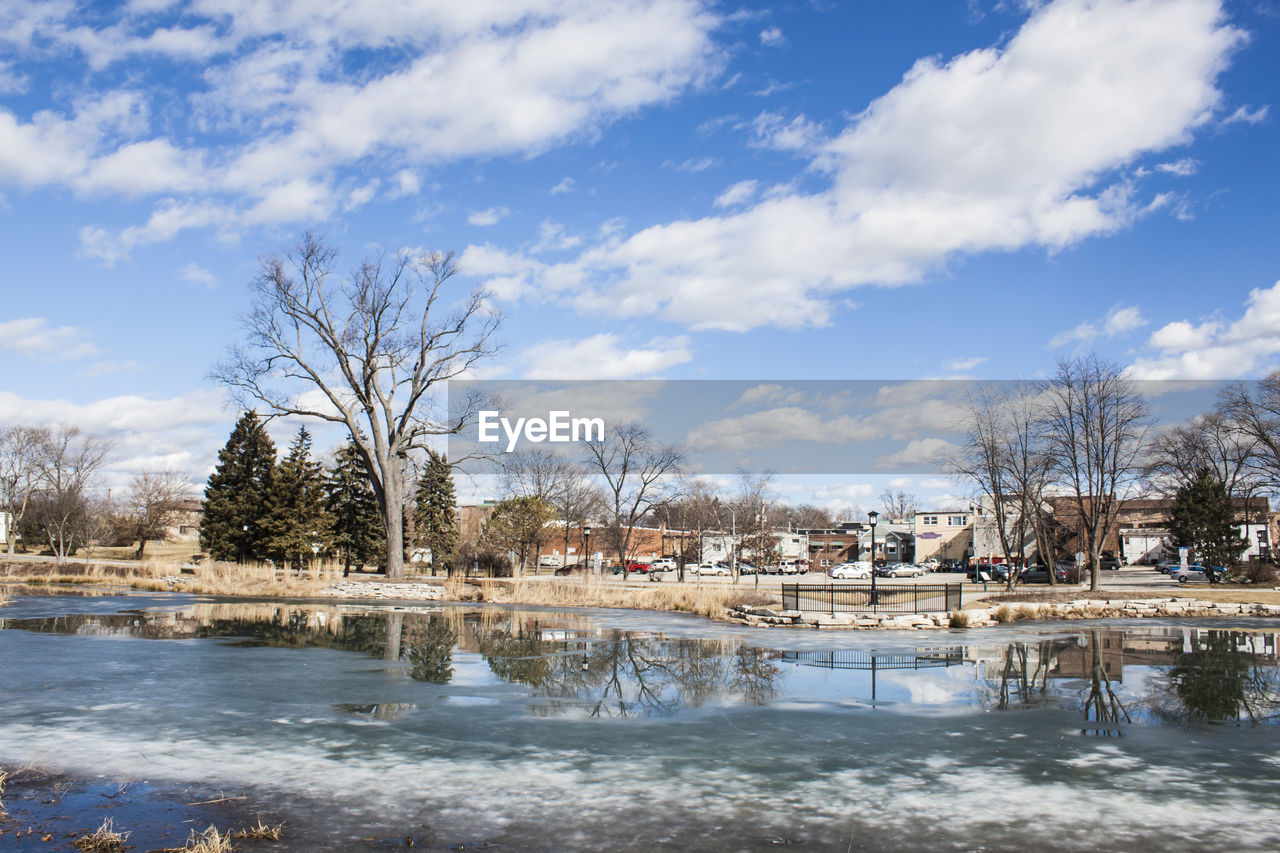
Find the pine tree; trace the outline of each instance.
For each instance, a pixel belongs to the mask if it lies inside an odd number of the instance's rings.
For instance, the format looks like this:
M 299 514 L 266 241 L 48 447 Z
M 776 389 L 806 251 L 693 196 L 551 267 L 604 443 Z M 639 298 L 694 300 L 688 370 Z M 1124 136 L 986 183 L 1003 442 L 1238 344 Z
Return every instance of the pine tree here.
M 1241 540 L 1231 499 L 1223 482 L 1209 469 L 1201 469 L 1194 480 L 1176 493 L 1171 511 L 1170 531 L 1175 545 L 1189 548 L 1196 559 L 1207 566 L 1235 566 L 1247 543 Z
M 218 463 L 207 484 L 200 533 L 201 548 L 213 559 L 228 561 L 259 560 L 265 558 L 262 525 L 267 515 L 266 500 L 271 487 L 276 459 L 275 445 L 255 412 L 249 411 L 241 416 L 223 449 L 219 452 Z
M 321 553 L 330 550 L 332 522 L 325 508 L 325 495 L 321 466 L 310 459 L 311 436 L 303 426 L 290 446 L 289 452 L 276 468 L 267 501 L 268 511 L 263 527 L 266 552 L 278 563 L 288 562 L 299 572 L 314 555 L 312 546 L 318 546 Z
M 446 458 L 432 451 L 428 451 L 428 460 L 418 481 L 415 499 L 414 528 L 417 546 L 431 549 L 433 576 L 437 566 L 443 566 L 456 550 L 458 534 L 456 522 L 455 495 L 451 468 Z
M 354 442 L 349 442 L 338 451 L 333 468 L 328 472 L 325 483 L 326 508 L 333 522 L 333 546 L 344 566 L 344 576 L 348 574 L 351 566 L 369 563 L 381 564 L 385 557 L 385 531 L 379 506 L 371 484 L 367 469 L 358 447 Z

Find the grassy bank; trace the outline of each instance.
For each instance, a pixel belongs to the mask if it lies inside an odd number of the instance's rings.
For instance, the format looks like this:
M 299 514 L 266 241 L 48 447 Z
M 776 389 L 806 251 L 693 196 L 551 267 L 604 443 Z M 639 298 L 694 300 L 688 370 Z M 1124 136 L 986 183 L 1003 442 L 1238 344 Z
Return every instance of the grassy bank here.
M 181 568 L 177 565 L 151 561 L 144 561 L 132 566 L 72 563 L 59 564 L 51 560 L 46 562 L 0 561 L 0 580 L 33 586 L 78 584 L 124 586 L 147 591 L 181 591 L 201 594 L 290 597 L 314 595 L 341 577 L 341 568 L 325 567 L 301 576 L 279 571 L 273 568 L 213 562 L 194 567 Z
M 725 586 L 697 587 L 673 584 L 624 585 L 592 577 L 554 581 L 531 581 L 520 579 L 473 580 L 466 582 L 455 578 L 445 582 L 446 598 L 454 600 L 476 600 L 494 603 L 586 607 L 622 608 L 684 612 L 705 616 L 721 616 L 726 608 L 739 604 L 774 606 L 781 604 L 778 596 Z

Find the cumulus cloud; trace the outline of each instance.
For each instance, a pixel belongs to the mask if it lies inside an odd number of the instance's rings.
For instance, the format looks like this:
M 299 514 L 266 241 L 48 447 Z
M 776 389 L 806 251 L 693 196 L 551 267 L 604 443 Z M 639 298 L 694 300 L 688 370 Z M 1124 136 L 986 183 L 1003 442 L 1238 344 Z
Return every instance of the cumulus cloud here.
M 0 351 L 9 351 L 32 357 L 54 360 L 74 360 L 97 355 L 98 349 L 87 338 L 87 332 L 72 326 L 51 326 L 45 318 L 22 318 L 0 322 Z
M 571 177 L 566 176 L 562 180 L 552 187 L 549 191 L 551 195 L 565 194 L 573 191 L 575 184 L 575 180 Z
M 468 223 L 474 226 L 490 226 L 496 224 L 509 215 L 510 211 L 505 207 L 494 207 L 483 210 L 473 212 L 469 214 L 467 219 Z
M 1140 309 L 1135 306 L 1116 305 L 1111 308 L 1105 318 L 1099 321 L 1086 321 L 1069 330 L 1058 333 L 1049 342 L 1049 347 L 1056 348 L 1071 343 L 1088 344 L 1100 338 L 1113 338 L 1140 328 L 1149 322 L 1142 314 Z
M 1238 123 L 1245 123 L 1251 125 L 1259 124 L 1266 119 L 1269 113 L 1269 104 L 1254 109 L 1244 106 L 1238 108 L 1220 122 L 1220 127 L 1226 127 Z
M 1129 374 L 1138 379 L 1213 379 L 1236 378 L 1280 367 L 1275 356 L 1280 355 L 1280 280 L 1273 287 L 1250 290 L 1243 314 L 1236 320 L 1229 322 L 1218 319 L 1208 319 L 1199 323 L 1183 320 L 1169 323 L 1152 333 L 1146 345 L 1155 354 L 1137 359 L 1129 368 Z
M 759 183 L 755 180 L 744 180 L 731 185 L 715 199 L 714 206 L 720 208 L 739 206 L 749 201 L 755 196 Z
M 689 339 L 683 336 L 671 338 L 656 337 L 637 347 L 627 347 L 618 334 L 601 333 L 579 341 L 556 340 L 543 342 L 527 349 L 521 354 L 520 362 L 527 365 L 524 376 L 531 379 L 619 379 L 651 377 L 670 367 L 690 361 L 692 357 Z
M 789 189 L 771 193 L 747 209 L 659 224 L 585 248 L 577 259 L 535 270 L 539 294 L 587 309 L 626 317 L 652 314 L 693 327 L 742 330 L 768 325 L 796 328 L 829 324 L 831 295 L 857 286 L 913 283 L 955 255 L 1036 247 L 1054 250 L 1123 228 L 1152 208 L 1122 171 L 1141 157 L 1185 144 L 1212 118 L 1222 99 L 1216 81 L 1245 34 L 1227 24 L 1215 0 L 1059 0 L 1038 8 L 1006 43 L 943 60 L 924 58 L 834 137 L 823 141 L 814 129 L 769 113 L 757 120 L 761 141 L 776 147 L 818 146 L 810 167 L 829 179 L 829 187 L 811 194 Z
M 79 100 L 67 109 L 24 114 L 0 107 L 0 182 L 28 188 L 61 184 L 81 193 L 163 197 L 162 207 L 218 207 L 236 227 L 318 221 L 369 202 L 382 182 L 394 197 L 419 191 L 418 168 L 473 157 L 536 153 L 596 131 L 618 117 L 669 99 L 712 78 L 725 60 L 711 37 L 720 20 L 696 0 L 632 0 L 598 5 L 542 0 L 456 4 L 407 4 L 394 0 L 336 5 L 287 0 L 265 7 L 249 0 L 223 0 L 174 10 L 112 11 L 86 18 L 74 4 L 15 2 L 0 13 L 1 39 L 15 59 L 0 67 L 0 86 L 10 91 L 23 84 L 23 61 L 37 62 L 55 48 L 72 68 L 77 57 L 90 70 L 107 69 L 138 57 L 163 58 L 200 72 L 206 87 L 189 96 L 195 112 L 185 117 L 169 109 L 169 80 L 152 80 L 141 62 L 122 87 Z M 83 253 L 113 262 L 146 241 L 91 223 Z M 344 170 L 357 166 L 387 169 L 352 188 Z M 358 52 L 366 62 L 344 62 Z
M 787 42 L 782 30 L 775 26 L 771 26 L 760 32 L 759 38 L 762 46 L 769 47 L 781 47 Z
M 181 280 L 200 286 L 206 289 L 214 289 L 219 281 L 214 273 L 194 262 L 190 262 L 180 269 L 178 275 Z

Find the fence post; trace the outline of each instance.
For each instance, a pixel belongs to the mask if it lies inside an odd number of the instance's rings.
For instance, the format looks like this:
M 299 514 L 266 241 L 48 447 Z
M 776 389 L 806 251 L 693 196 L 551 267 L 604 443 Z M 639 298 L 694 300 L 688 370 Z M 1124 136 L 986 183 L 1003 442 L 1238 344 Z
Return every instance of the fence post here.
M 829 585 L 830 607 L 830 614 L 834 617 L 835 609 L 835 587 L 834 582 Z

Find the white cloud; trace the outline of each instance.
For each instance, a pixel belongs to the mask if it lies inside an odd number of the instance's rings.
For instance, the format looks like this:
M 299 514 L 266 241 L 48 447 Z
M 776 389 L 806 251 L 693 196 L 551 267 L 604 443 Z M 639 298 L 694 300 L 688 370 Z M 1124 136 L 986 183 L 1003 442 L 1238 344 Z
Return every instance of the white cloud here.
M 418 168 L 473 157 L 536 153 L 578 137 L 590 137 L 609 122 L 703 84 L 718 72 L 725 58 L 711 38 L 720 20 L 696 0 L 633 0 L 597 5 L 544 0 L 442 4 L 385 0 L 339 5 L 283 0 L 268 7 L 249 0 L 203 0 L 185 7 L 180 17 L 141 12 L 111 10 L 86 19 L 72 3 L 15 3 L 0 12 L 0 40 L 18 60 L 0 66 L 0 87 L 11 90 L 22 83 L 20 60 L 58 50 L 98 71 L 139 56 L 156 56 L 202 72 L 206 88 L 190 95 L 196 112 L 186 117 L 171 110 L 169 80 L 151 90 L 104 92 L 75 104 L 64 114 L 49 110 L 26 116 L 0 108 L 0 182 L 27 187 L 66 185 L 80 192 L 164 196 L 160 208 L 220 208 L 219 228 L 323 221 L 337 211 L 366 205 L 383 182 L 392 197 L 419 192 Z M 91 225 L 83 252 L 111 262 L 147 240 Z M 341 170 L 358 165 L 386 168 L 352 188 Z M 361 63 L 358 71 L 345 61 L 354 51 L 382 53 L 387 62 Z M 128 85 L 147 86 L 146 69 L 140 62 Z
M 0 351 L 9 351 L 28 356 L 54 360 L 75 360 L 96 355 L 99 349 L 86 339 L 86 334 L 83 330 L 70 326 L 51 327 L 45 318 L 22 318 L 0 322 Z
M 178 276 L 181 280 L 202 286 L 206 289 L 212 289 L 217 286 L 218 280 L 215 274 L 195 263 L 191 262 L 182 267 L 179 271 Z
M 566 176 L 562 180 L 552 187 L 549 191 L 551 195 L 565 194 L 573 191 L 575 184 L 575 180 L 571 177 Z
M 466 217 L 469 224 L 482 227 L 496 224 L 510 214 L 509 208 L 503 207 L 494 207 L 483 210 L 473 212 Z
M 1176 161 L 1158 164 L 1155 168 L 1159 171 L 1181 177 L 1193 175 L 1197 171 L 1198 165 L 1197 161 L 1191 158 L 1183 158 Z
M 752 145 L 783 151 L 812 152 L 822 141 L 823 132 L 821 126 L 800 115 L 788 120 L 778 113 L 763 112 L 750 123 Z
M 136 395 L 117 396 L 88 403 L 22 397 L 10 392 L 0 391 L 0 425 L 21 424 L 50 425 L 60 423 L 74 424 L 87 434 L 109 440 L 113 446 L 105 474 L 106 486 L 121 487 L 142 470 L 175 470 L 190 476 L 197 482 L 203 481 L 212 469 L 218 449 L 226 440 L 233 418 L 224 408 L 222 392 L 201 389 L 166 399 L 153 399 Z
M 760 32 L 759 38 L 762 46 L 769 47 L 780 47 L 786 44 L 786 38 L 780 29 L 775 26 L 771 26 Z
M 1069 330 L 1057 334 L 1048 342 L 1051 349 L 1071 343 L 1087 344 L 1101 337 L 1110 338 L 1136 330 L 1149 322 L 1141 313 L 1140 309 L 1135 306 L 1116 305 L 1109 310 L 1105 318 L 1099 321 L 1086 321 Z
M 1183 145 L 1211 119 L 1222 98 L 1215 83 L 1244 34 L 1226 24 L 1215 0 L 1062 0 L 1040 7 L 1007 43 L 942 61 L 921 59 L 892 90 L 871 103 L 842 133 L 823 145 L 812 166 L 830 176 L 830 188 L 811 194 L 782 189 L 749 208 L 716 216 L 658 224 L 585 249 L 577 259 L 537 269 L 537 293 L 587 310 L 622 316 L 655 315 L 696 328 L 744 330 L 766 325 L 796 328 L 829 324 L 831 294 L 868 284 L 893 285 L 914 282 L 955 255 L 1038 246 L 1053 250 L 1125 227 L 1150 209 L 1121 171 L 1143 155 Z M 792 124 L 780 118 L 763 121 L 765 140 L 782 145 Z M 791 145 L 811 144 L 813 131 L 805 129 Z
M 921 465 L 936 465 L 939 461 L 956 452 L 959 448 L 950 442 L 939 438 L 925 438 L 911 441 L 901 450 L 876 460 L 875 468 L 890 470 L 897 468 Z
M 715 199 L 714 206 L 718 208 L 735 207 L 750 201 L 756 194 L 759 182 L 755 180 L 744 180 L 731 185 Z
M 1138 359 L 1129 368 L 1130 375 L 1142 379 L 1212 379 L 1235 378 L 1279 368 L 1276 357 L 1280 354 L 1280 280 L 1274 286 L 1250 291 L 1243 315 L 1229 324 L 1213 318 L 1196 325 L 1188 321 L 1172 322 L 1154 331 L 1146 345 L 1159 354 Z
M 962 359 L 954 359 L 949 361 L 944 364 L 944 368 L 948 371 L 967 371 L 972 369 L 989 360 L 988 357 L 979 356 Z
M 617 334 L 601 333 L 579 341 L 546 341 L 529 348 L 521 354 L 520 363 L 526 364 L 525 377 L 531 379 L 618 379 L 651 377 L 670 367 L 693 360 L 689 339 L 683 336 L 672 338 L 657 337 L 638 347 L 628 348 Z
M 698 173 L 719 166 L 721 161 L 717 158 L 711 157 L 702 157 L 698 158 L 691 158 L 673 166 L 678 171 L 693 173 Z
M 1259 124 L 1266 119 L 1269 113 L 1269 105 L 1264 105 L 1251 110 L 1246 106 L 1241 106 L 1220 122 L 1220 127 L 1224 127 L 1241 122 L 1253 125 Z

